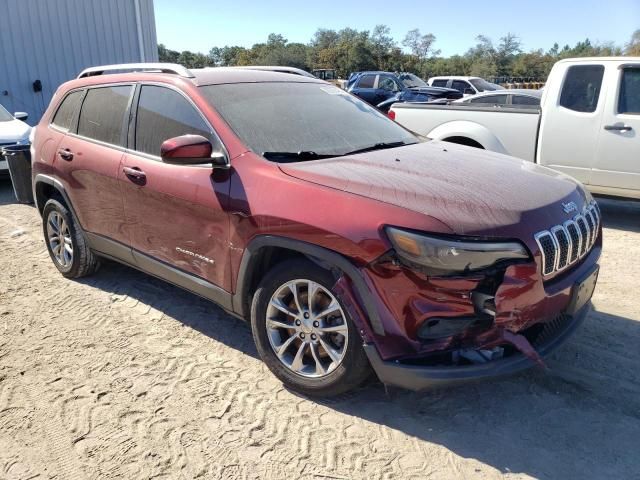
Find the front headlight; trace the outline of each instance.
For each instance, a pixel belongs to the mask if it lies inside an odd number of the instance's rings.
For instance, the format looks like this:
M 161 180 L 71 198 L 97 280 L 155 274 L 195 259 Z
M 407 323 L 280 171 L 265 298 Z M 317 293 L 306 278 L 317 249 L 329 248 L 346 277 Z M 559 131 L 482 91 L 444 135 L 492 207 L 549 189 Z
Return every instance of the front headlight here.
M 386 227 L 385 230 L 398 255 L 406 262 L 423 267 L 430 273 L 437 275 L 446 275 L 459 274 L 483 269 L 507 260 L 520 260 L 530 258 L 527 249 L 518 242 L 498 242 L 459 240 L 416 233 L 392 227 Z

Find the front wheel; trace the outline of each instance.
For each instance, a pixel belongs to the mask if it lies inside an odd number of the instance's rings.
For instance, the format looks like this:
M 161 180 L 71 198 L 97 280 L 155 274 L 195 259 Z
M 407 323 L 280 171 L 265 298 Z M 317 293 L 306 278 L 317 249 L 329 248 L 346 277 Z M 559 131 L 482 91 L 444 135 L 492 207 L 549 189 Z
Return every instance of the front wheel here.
M 269 272 L 258 288 L 253 299 L 251 317 L 253 335 L 260 356 L 274 374 L 288 386 L 305 394 L 327 396 L 339 394 L 358 386 L 368 377 L 370 370 L 367 358 L 362 347 L 362 339 L 336 294 L 332 290 L 335 282 L 331 273 L 306 260 L 296 260 L 282 263 Z

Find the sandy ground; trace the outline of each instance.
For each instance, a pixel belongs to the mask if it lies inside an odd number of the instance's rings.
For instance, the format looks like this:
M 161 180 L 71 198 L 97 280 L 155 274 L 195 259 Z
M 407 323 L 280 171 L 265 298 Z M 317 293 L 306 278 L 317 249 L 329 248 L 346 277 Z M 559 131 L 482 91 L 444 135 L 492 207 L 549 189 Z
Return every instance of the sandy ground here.
M 14 203 L 8 182 L 0 180 L 0 479 L 185 478 L 389 479 L 408 478 L 640 478 L 640 298 L 640 203 L 604 201 L 605 246 L 600 279 L 594 298 L 595 311 L 575 336 L 549 362 L 550 372 L 533 371 L 506 379 L 441 392 L 419 394 L 397 390 L 388 392 L 378 383 L 331 401 L 312 401 L 285 390 L 258 359 L 248 327 L 202 299 L 122 266 L 108 262 L 95 277 L 72 282 L 59 275 L 46 253 L 36 209 Z

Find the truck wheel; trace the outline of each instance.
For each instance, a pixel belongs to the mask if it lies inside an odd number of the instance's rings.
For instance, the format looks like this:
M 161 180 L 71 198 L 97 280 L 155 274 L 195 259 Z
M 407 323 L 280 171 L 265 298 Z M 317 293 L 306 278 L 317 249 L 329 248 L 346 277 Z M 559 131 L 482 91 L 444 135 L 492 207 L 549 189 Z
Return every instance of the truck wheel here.
M 89 249 L 84 236 L 79 226 L 65 205 L 54 199 L 49 199 L 45 205 L 43 212 L 43 229 L 48 252 L 55 266 L 66 278 L 79 278 L 94 273 L 99 267 L 98 257 Z
M 339 394 L 361 385 L 370 374 L 370 367 L 362 345 L 362 339 L 336 294 L 332 290 L 335 281 L 331 273 L 306 260 L 291 260 L 278 265 L 267 274 L 254 294 L 251 312 L 251 321 L 253 336 L 260 356 L 272 372 L 289 387 L 302 393 L 315 396 L 330 396 Z

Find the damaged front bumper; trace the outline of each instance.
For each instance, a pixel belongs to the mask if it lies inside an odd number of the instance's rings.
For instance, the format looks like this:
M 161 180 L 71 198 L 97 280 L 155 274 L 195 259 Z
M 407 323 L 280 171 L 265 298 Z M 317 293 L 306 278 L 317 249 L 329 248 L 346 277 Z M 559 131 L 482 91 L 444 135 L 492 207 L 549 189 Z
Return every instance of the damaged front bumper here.
M 397 361 L 383 361 L 373 343 L 365 343 L 364 348 L 372 367 L 380 380 L 385 384 L 416 391 L 454 385 L 482 379 L 510 375 L 529 368 L 537 364 L 536 360 L 525 354 L 518 352 L 506 357 L 477 364 L 449 366 L 427 366 L 408 364 Z M 545 324 L 545 328 L 533 346 L 538 355 L 542 357 L 546 356 L 567 340 L 573 332 L 583 321 L 592 306 L 588 303 L 572 315 L 562 314 L 552 321 Z

